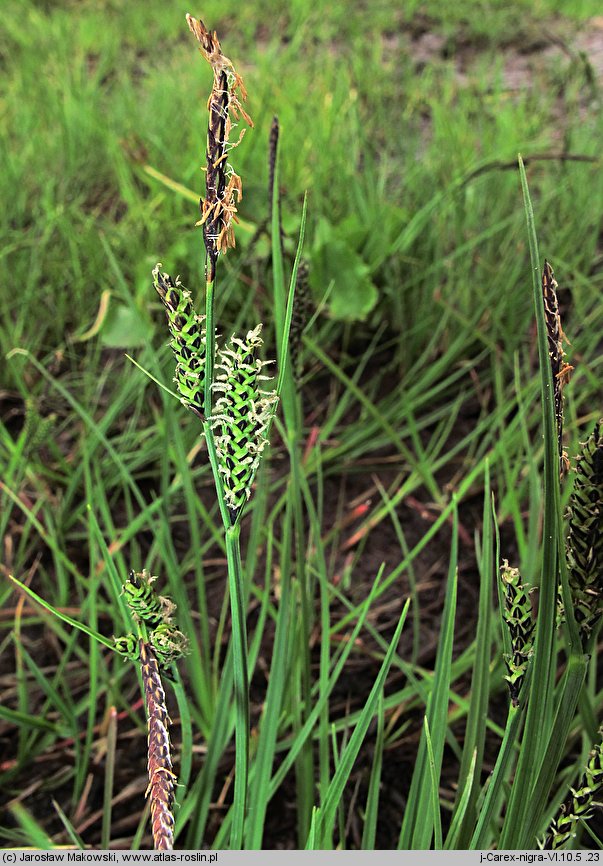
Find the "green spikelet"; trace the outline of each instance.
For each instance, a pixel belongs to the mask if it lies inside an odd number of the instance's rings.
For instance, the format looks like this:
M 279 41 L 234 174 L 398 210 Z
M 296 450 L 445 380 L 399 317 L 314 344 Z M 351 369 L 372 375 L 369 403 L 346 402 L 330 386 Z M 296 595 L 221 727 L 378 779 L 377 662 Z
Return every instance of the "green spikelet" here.
M 161 667 L 166 667 L 174 663 L 188 653 L 188 641 L 184 634 L 173 626 L 166 623 L 163 623 L 154 630 L 150 635 L 150 642 L 154 650 Z
M 150 632 L 150 638 L 149 642 L 155 653 L 162 673 L 164 671 L 188 653 L 188 641 L 185 635 L 173 626 L 163 622 L 157 628 Z M 113 638 L 115 650 L 121 655 L 133 661 L 140 661 L 140 639 L 135 634 L 131 633 L 126 635 Z
M 229 347 L 220 350 L 215 369 L 221 370 L 211 388 L 220 395 L 216 403 L 211 427 L 218 432 L 215 439 L 219 463 L 219 470 L 223 477 L 226 503 L 234 520 L 250 495 L 251 485 L 259 464 L 261 453 L 267 442 L 266 432 L 277 395 L 261 390 L 259 384 L 268 378 L 260 373 L 266 363 L 255 357 L 257 349 L 262 345 L 261 324 L 253 330 L 248 332 L 244 340 L 232 336 Z
M 116 637 L 113 638 L 115 650 L 122 655 L 129 659 L 135 661 L 140 658 L 140 643 L 138 637 L 131 633 L 124 636 Z
M 160 272 L 160 262 L 153 271 L 154 286 L 165 306 L 168 325 L 172 338 L 170 344 L 177 361 L 175 380 L 184 405 L 191 408 L 198 415 L 202 417 L 205 373 L 205 357 L 206 333 L 203 324 L 205 317 L 197 315 L 191 301 L 190 293 L 181 286 L 177 278 L 175 282 L 165 273 Z
M 572 591 L 576 619 L 583 637 L 587 637 L 598 622 L 603 612 L 603 443 L 602 422 L 600 421 L 587 441 L 577 462 L 577 471 L 570 503 L 570 511 L 567 553 L 570 586 Z
M 596 807 L 601 805 L 595 800 L 603 785 L 603 748 L 601 744 L 597 744 L 590 753 L 586 768 L 577 790 L 570 789 L 571 793 L 561 807 L 558 814 L 551 824 L 549 831 L 543 845 L 544 849 L 552 850 L 560 848 L 574 836 L 578 822 L 589 821 L 593 816 Z M 600 728 L 599 734 L 603 733 Z
M 298 383 L 302 373 L 302 358 L 301 354 L 303 334 L 311 307 L 311 295 L 309 287 L 309 267 L 306 259 L 301 259 L 298 268 L 290 331 L 290 347 L 291 367 L 295 381 Z
M 156 578 L 150 575 L 146 569 L 140 573 L 130 572 L 128 581 L 123 585 L 123 591 L 130 609 L 145 626 L 149 635 L 149 642 L 163 671 L 188 652 L 188 641 L 184 634 L 178 630 L 172 622 L 172 615 L 176 606 L 168 599 L 158 595 L 152 585 Z M 140 659 L 140 636 L 129 634 L 124 636 L 113 638 L 115 650 L 125 657 L 135 661 Z
M 174 608 L 173 603 L 157 594 L 151 585 L 157 579 L 150 575 L 147 569 L 140 573 L 130 572 L 128 581 L 124 584 L 123 589 L 129 607 L 149 628 L 155 629 L 163 623 L 170 623 L 170 615 Z
M 535 625 L 532 615 L 532 610 L 527 585 L 522 583 L 518 569 L 510 567 L 506 559 L 501 568 L 501 577 L 504 593 L 504 603 L 503 617 L 508 626 L 511 639 L 511 653 L 504 656 L 508 671 L 506 678 L 508 682 L 511 699 L 514 706 L 518 706 L 518 697 L 533 648 L 533 636 Z

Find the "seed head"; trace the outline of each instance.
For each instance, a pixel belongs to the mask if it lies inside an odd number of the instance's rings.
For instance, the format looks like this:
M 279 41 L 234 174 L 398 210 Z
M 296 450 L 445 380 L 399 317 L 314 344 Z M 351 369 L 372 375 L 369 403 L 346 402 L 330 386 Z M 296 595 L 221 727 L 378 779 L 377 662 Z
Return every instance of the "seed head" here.
M 202 53 L 211 66 L 213 73 L 213 86 L 208 102 L 209 115 L 206 156 L 206 197 L 200 201 L 201 217 L 199 224 L 203 226 L 204 241 L 207 253 L 206 280 L 213 283 L 218 254 L 235 245 L 234 232 L 232 222 L 236 222 L 237 205 L 242 197 L 242 185 L 239 177 L 227 162 L 228 151 L 239 144 L 245 131 L 240 132 L 239 140 L 231 144 L 229 139 L 234 121 L 242 117 L 251 128 L 254 124 L 240 103 L 246 100 L 247 94 L 242 78 L 236 71 L 233 64 L 222 52 L 216 33 L 208 31 L 202 22 L 187 14 L 187 21 L 190 29 L 197 39 Z
M 123 586 L 123 591 L 128 605 L 138 618 L 151 628 L 155 628 L 161 624 L 171 622 L 170 615 L 174 608 L 173 603 L 167 599 L 160 596 L 154 590 L 152 585 L 157 579 L 145 569 L 140 573 L 130 572 L 129 579 Z
M 174 825 L 173 810 L 175 778 L 172 768 L 169 728 L 170 720 L 167 711 L 164 691 L 154 650 L 150 645 L 140 641 L 140 655 L 148 723 L 148 771 L 149 783 L 146 793 L 150 800 L 153 839 L 155 850 L 171 850 L 173 846 L 173 831 Z
M 120 654 L 133 661 L 137 661 L 140 656 L 140 645 L 138 637 L 131 633 L 124 636 L 117 637 L 113 637 L 114 648 Z
M 290 344 L 291 366 L 296 384 L 301 377 L 302 369 L 302 359 L 301 355 L 303 334 L 306 326 L 311 305 L 311 296 L 309 286 L 309 266 L 307 260 L 301 258 L 298 268 L 290 331 Z
M 564 454 L 562 441 L 563 433 L 563 387 L 567 384 L 572 367 L 564 362 L 565 353 L 563 349 L 562 342 L 565 336 L 562 331 L 557 294 L 558 285 L 555 279 L 553 269 L 545 259 L 542 281 L 542 288 L 543 294 L 548 347 L 553 382 L 555 415 L 558 439 L 558 447 L 560 463 L 560 473 L 563 474 L 567 463 L 567 459 Z
M 160 664 L 160 668 L 163 669 L 176 662 L 188 652 L 188 640 L 184 634 L 175 627 L 167 623 L 163 623 L 150 633 L 150 641 Z

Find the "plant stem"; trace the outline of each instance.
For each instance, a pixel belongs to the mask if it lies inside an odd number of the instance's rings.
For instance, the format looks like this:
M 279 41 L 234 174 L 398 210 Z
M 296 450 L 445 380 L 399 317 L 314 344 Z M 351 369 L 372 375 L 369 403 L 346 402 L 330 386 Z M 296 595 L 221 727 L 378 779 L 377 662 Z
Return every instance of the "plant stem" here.
M 235 712 L 235 772 L 233 818 L 230 843 L 231 850 L 240 850 L 243 846 L 249 767 L 249 709 L 247 643 L 242 567 L 240 551 L 240 525 L 229 525 L 225 529 L 228 567 L 228 576 L 232 621 L 232 639 L 234 667 Z
M 246 619 L 243 586 L 243 574 L 240 550 L 240 524 L 233 523 L 225 501 L 222 480 L 218 468 L 218 460 L 211 422 L 212 408 L 212 386 L 214 374 L 215 342 L 214 309 L 214 294 L 215 280 L 207 279 L 206 286 L 205 313 L 206 317 L 206 371 L 204 389 L 204 431 L 225 533 L 228 569 L 228 579 L 232 624 L 233 678 L 235 697 L 235 772 L 233 817 L 230 844 L 231 849 L 239 850 L 243 847 L 246 811 L 249 767 L 249 731 L 250 717 L 249 706 Z

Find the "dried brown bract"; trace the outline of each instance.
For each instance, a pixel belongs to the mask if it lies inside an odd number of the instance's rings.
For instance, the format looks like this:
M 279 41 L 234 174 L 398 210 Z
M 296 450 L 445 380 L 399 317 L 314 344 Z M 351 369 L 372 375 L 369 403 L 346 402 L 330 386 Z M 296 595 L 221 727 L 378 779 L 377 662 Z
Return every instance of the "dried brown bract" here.
M 206 157 L 206 197 L 200 201 L 201 217 L 199 224 L 203 226 L 204 241 L 207 253 L 206 279 L 212 283 L 215 277 L 215 267 L 219 253 L 235 246 L 233 223 L 237 221 L 237 205 L 242 197 L 241 179 L 227 162 L 228 151 L 239 144 L 244 134 L 242 130 L 237 141 L 233 143 L 229 140 L 234 121 L 243 118 L 250 127 L 254 124 L 240 103 L 246 100 L 247 94 L 242 78 L 236 71 L 231 61 L 222 52 L 216 33 L 208 31 L 202 22 L 187 14 L 187 23 L 198 41 L 202 53 L 211 66 L 214 80 L 208 103 L 209 116 Z
M 150 800 L 153 839 L 155 850 L 171 850 L 173 846 L 173 832 L 174 824 L 173 811 L 175 776 L 172 770 L 169 731 L 170 720 L 167 712 L 164 689 L 161 681 L 157 659 L 155 653 L 150 645 L 141 640 L 140 645 L 140 656 L 148 722 L 148 769 L 149 783 L 146 793 Z

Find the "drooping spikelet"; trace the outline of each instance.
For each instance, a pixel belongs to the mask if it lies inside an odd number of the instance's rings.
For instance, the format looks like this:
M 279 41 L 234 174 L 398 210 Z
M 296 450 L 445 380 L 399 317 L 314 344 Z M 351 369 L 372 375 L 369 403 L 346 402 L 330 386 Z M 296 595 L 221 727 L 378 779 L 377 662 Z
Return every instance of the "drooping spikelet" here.
M 243 118 L 250 127 L 253 123 L 241 104 L 247 97 L 243 81 L 231 61 L 223 53 L 216 33 L 208 31 L 202 22 L 187 14 L 187 22 L 191 31 L 198 40 L 201 52 L 213 69 L 213 86 L 208 102 L 209 115 L 206 158 L 206 197 L 200 201 L 201 217 L 200 223 L 203 227 L 204 241 L 207 253 L 206 280 L 213 283 L 218 254 L 235 245 L 232 222 L 236 220 L 237 205 L 242 197 L 241 179 L 227 162 L 228 151 L 239 143 L 243 135 L 242 131 L 237 142 L 231 143 L 229 139 L 233 124 L 232 119 Z
M 586 822 L 592 818 L 596 807 L 600 805 L 595 799 L 603 786 L 603 748 L 601 744 L 596 744 L 590 753 L 586 768 L 577 789 L 570 789 L 571 793 L 561 807 L 557 816 L 552 822 L 542 847 L 547 850 L 559 849 L 574 836 L 578 822 Z
M 181 286 L 177 278 L 175 282 L 165 273 L 160 272 L 160 262 L 153 271 L 154 286 L 165 306 L 168 325 L 172 338 L 170 345 L 176 358 L 175 382 L 184 405 L 191 408 L 197 415 L 202 416 L 204 392 L 206 332 L 204 326 L 205 317 L 197 315 L 191 301 L 190 293 Z
M 561 326 L 557 293 L 558 284 L 555 279 L 553 269 L 545 259 L 542 280 L 542 288 L 543 294 L 548 347 L 553 383 L 553 392 L 558 441 L 558 448 L 560 464 L 560 473 L 563 474 L 567 463 L 563 450 L 563 387 L 567 384 L 572 367 L 564 362 L 565 353 L 562 344 L 564 336 Z
M 261 453 L 267 442 L 266 433 L 277 397 L 274 393 L 263 391 L 259 384 L 269 378 L 260 374 L 266 363 L 256 357 L 257 350 L 263 342 L 260 335 L 262 325 L 258 325 L 254 330 L 248 332 L 244 340 L 232 336 L 229 347 L 222 349 L 218 354 L 216 369 L 221 371 L 212 386 L 213 390 L 219 394 L 212 419 L 212 427 L 216 432 L 215 442 L 219 461 L 219 470 L 223 477 L 226 502 L 234 520 L 240 509 L 249 498 L 253 479 L 258 467 Z
M 187 654 L 189 645 L 186 636 L 174 626 L 168 623 L 162 623 L 150 633 L 150 642 L 159 661 L 161 670 L 173 664 Z
M 139 639 L 134 633 L 129 633 L 129 634 L 117 637 L 113 636 L 113 644 L 115 649 L 118 653 L 131 660 L 135 661 L 139 660 L 140 654 L 140 644 Z
M 585 444 L 577 462 L 576 476 L 570 503 L 570 511 L 567 554 L 569 581 L 574 603 L 575 616 L 583 638 L 587 638 L 603 613 L 603 421 L 600 421 Z
M 184 634 L 178 630 L 171 620 L 176 607 L 172 601 L 157 594 L 152 585 L 156 579 L 146 569 L 140 573 L 130 572 L 128 581 L 124 584 L 123 589 L 128 605 L 138 620 L 144 624 L 149 635 L 149 641 L 157 657 L 161 669 L 165 670 L 188 651 L 188 641 Z M 127 635 L 113 638 L 115 649 L 122 655 L 132 660 L 139 660 L 140 645 L 138 637 L 132 633 Z
M 161 672 L 170 674 L 168 668 L 188 653 L 188 640 L 184 634 L 175 627 L 166 624 L 162 624 L 152 631 L 149 636 L 151 645 L 157 658 Z M 115 650 L 126 658 L 135 661 L 140 661 L 140 645 L 138 636 L 132 633 L 126 635 L 113 638 Z
M 174 823 L 173 812 L 175 777 L 172 767 L 169 731 L 170 720 L 167 711 L 164 691 L 154 650 L 150 645 L 140 641 L 140 655 L 148 724 L 148 771 L 149 783 L 146 793 L 150 801 L 153 840 L 155 850 L 171 850 L 173 846 L 173 833 Z
M 528 591 L 528 586 L 522 583 L 518 568 L 511 568 L 505 559 L 501 568 L 501 577 L 504 594 L 504 602 L 503 617 L 508 626 L 511 639 L 511 653 L 504 656 L 508 671 L 506 678 L 508 682 L 511 699 L 514 706 L 518 706 L 518 697 L 533 648 L 533 636 L 535 625 L 532 614 L 532 609 Z

